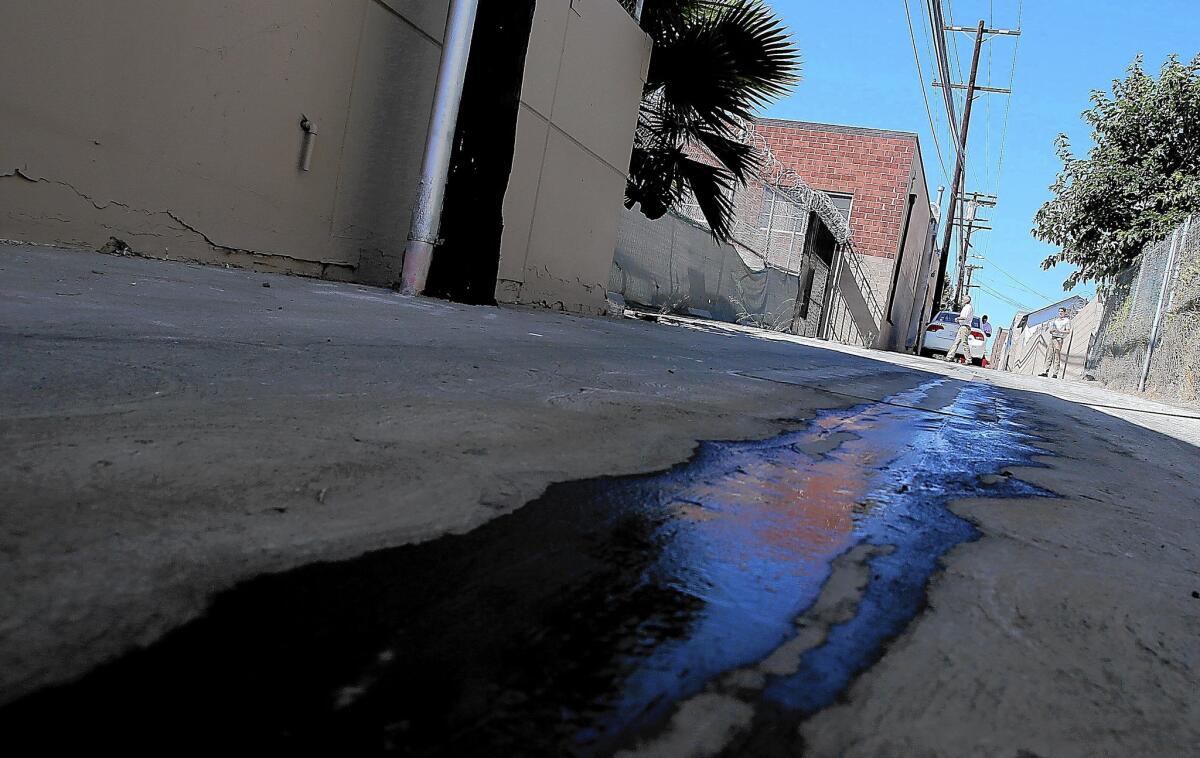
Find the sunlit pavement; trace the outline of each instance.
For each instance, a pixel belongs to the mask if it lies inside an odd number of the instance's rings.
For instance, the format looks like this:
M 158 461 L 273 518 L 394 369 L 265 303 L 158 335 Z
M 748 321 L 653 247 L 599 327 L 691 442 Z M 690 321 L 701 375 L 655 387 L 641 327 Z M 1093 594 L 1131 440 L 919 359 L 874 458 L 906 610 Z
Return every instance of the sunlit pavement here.
M 656 324 L 446 304 L 348 285 L 73 252 L 0 247 L 3 416 L 0 437 L 6 503 L 0 612 L 0 738 L 16 746 L 158 749 L 188 735 L 190 746 L 424 754 L 871 755 L 1169 755 L 1197 741 L 1196 579 L 1196 414 L 1082 385 L 1022 377 L 670 316 Z
M 658 319 L 663 322 L 689 328 L 736 332 L 760 338 L 821 347 L 846 354 L 867 357 L 888 364 L 939 374 L 961 380 L 982 382 L 1005 388 L 1044 394 L 1088 407 L 1136 425 L 1200 446 L 1200 409 L 1160 402 L 1146 397 L 1108 390 L 1096 383 L 1079 380 L 1062 380 L 1004 372 L 975 366 L 947 362 L 942 359 L 879 351 L 837 344 L 814 339 L 679 316 L 665 316 Z
M 707 444 L 692 461 L 657 475 L 556 485 L 538 501 L 462 536 L 378 552 L 353 561 L 305 568 L 254 582 L 220 597 L 205 618 L 71 686 L 35 696 L 0 713 L 0 723 L 11 739 L 31 743 L 65 718 L 75 730 L 40 741 L 61 748 L 101 745 L 151 747 L 184 732 L 193 734 L 192 746 L 388 750 L 456 755 L 517 754 L 608 754 L 622 747 L 654 752 L 696 733 L 695 719 L 664 727 L 676 706 L 702 707 L 707 730 L 723 718 L 731 721 L 704 746 L 713 751 L 735 735 L 807 716 L 829 705 L 916 615 L 942 554 L 980 535 L 969 523 L 945 509 L 951 499 L 985 492 L 992 497 L 1049 496 L 1000 472 L 1036 453 L 1015 412 L 983 387 L 950 392 L 941 379 L 877 403 L 822 414 L 810 429 L 759 442 Z M 868 572 L 844 597 L 825 596 L 825 605 L 842 604 L 842 616 L 812 612 L 838 556 L 856 555 L 845 567 Z M 967 459 L 954 453 L 969 442 L 983 455 Z M 991 419 L 980 436 L 979 417 Z

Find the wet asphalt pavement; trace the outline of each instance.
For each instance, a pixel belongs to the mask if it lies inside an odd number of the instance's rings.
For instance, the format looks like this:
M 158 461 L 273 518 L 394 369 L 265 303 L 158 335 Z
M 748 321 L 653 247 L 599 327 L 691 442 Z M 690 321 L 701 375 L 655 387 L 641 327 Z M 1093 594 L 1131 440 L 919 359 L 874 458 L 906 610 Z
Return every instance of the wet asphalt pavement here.
M 708 442 L 686 463 L 656 474 L 556 484 L 537 500 L 468 533 L 256 578 L 218 596 L 205 616 L 71 684 L 38 692 L 0 710 L 0 737 L 9 745 L 36 744 L 45 749 L 228 750 L 429 755 L 604 755 L 654 744 L 669 734 L 676 709 L 702 695 L 720 697 L 736 714 L 723 747 L 730 755 L 785 746 L 800 720 L 834 702 L 858 673 L 869 667 L 923 608 L 926 587 L 947 550 L 979 536 L 973 526 L 947 509 L 949 500 L 983 494 L 992 497 L 1050 496 L 1004 473 L 1039 452 L 1017 409 L 993 389 L 938 380 L 878 402 L 822 414 L 799 430 L 760 442 Z M 858 550 L 868 577 L 851 612 L 804 645 L 797 642 L 838 558 Z M 935 412 L 914 407 L 942 395 L 946 402 Z

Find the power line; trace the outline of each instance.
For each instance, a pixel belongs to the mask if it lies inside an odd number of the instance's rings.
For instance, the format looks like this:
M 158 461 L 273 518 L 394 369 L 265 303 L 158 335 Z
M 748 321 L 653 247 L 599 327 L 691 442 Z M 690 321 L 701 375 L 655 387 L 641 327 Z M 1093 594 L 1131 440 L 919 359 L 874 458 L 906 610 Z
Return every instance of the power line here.
M 990 184 L 991 177 L 992 135 L 992 98 L 987 98 L 986 106 L 987 110 L 985 132 L 984 159 L 984 190 L 995 195 L 997 188 Z M 993 74 L 993 52 L 994 46 L 988 45 L 987 80 L 990 84 L 994 81 Z M 994 13 L 994 0 L 989 0 L 988 28 L 995 28 Z M 1009 97 L 1007 101 L 1012 101 Z
M 920 61 L 908 0 L 904 0 L 905 11 L 918 75 L 918 83 L 924 102 L 925 108 L 931 129 L 931 134 L 944 178 L 949 184 L 949 173 L 947 169 L 937 135 L 937 128 L 935 124 L 925 85 L 925 80 Z
M 930 31 L 933 41 L 940 80 L 948 84 L 953 81 L 949 65 L 948 56 L 945 40 L 945 20 L 942 13 L 941 0 L 927 0 L 930 23 Z M 959 136 L 957 112 L 952 89 L 944 86 L 942 89 L 946 111 L 947 122 L 955 149 L 956 159 L 963 150 Z
M 1012 101 L 1011 97 L 1006 100 L 1003 117 L 1000 137 L 998 145 L 998 160 L 996 166 L 994 193 L 999 191 L 1002 178 L 1007 146 L 1007 135 Z M 1015 79 L 1015 72 L 1018 59 L 1021 36 L 1017 36 L 1014 45 L 1007 88 L 1011 92 Z M 1023 25 L 1023 0 L 1017 0 L 1017 20 L 1016 27 L 1019 31 Z M 990 252 L 991 242 L 990 235 L 982 248 L 984 256 Z
M 990 85 L 995 72 L 995 55 L 989 45 L 986 76 L 990 84 L 977 86 L 976 77 L 979 72 L 980 48 L 986 37 L 1001 35 L 1021 36 L 1020 27 L 1015 30 L 995 28 L 995 1 L 989 0 L 987 21 L 979 20 L 977 28 L 955 26 L 953 16 L 953 0 L 945 0 L 945 8 L 940 0 L 926 0 L 940 79 L 932 84 L 942 89 L 947 111 L 947 121 L 955 135 L 955 173 L 952 181 L 938 279 L 938 298 L 943 290 L 952 238 L 956 232 L 959 242 L 956 297 L 961 296 L 971 225 L 964 221 L 965 228 L 958 229 L 956 207 L 960 192 L 960 183 L 972 181 L 983 189 L 993 191 L 998 187 L 1001 177 L 1002 161 L 997 159 L 993 173 L 994 139 L 990 97 L 986 110 L 981 164 L 966 160 L 970 151 L 967 141 L 968 124 L 975 95 L 981 92 L 1011 94 L 1017 55 L 1015 46 L 1010 71 L 1010 87 L 1002 89 Z M 965 85 L 954 81 L 950 74 L 949 47 L 953 50 L 955 67 L 962 81 L 963 68 L 956 35 L 948 45 L 944 35 L 948 32 L 975 32 L 975 42 L 970 71 L 970 82 Z M 919 76 L 923 77 L 911 17 L 911 6 L 905 1 L 905 10 Z M 963 99 L 963 124 L 958 126 L 956 115 L 958 100 L 955 89 L 966 89 Z M 1011 104 L 1006 104 L 999 151 L 1002 156 L 1007 136 L 1007 125 Z M 927 116 L 934 128 L 931 110 L 926 96 Z M 947 168 L 939 150 L 943 172 Z M 990 235 L 985 247 L 990 248 Z
M 931 26 L 931 16 L 928 10 L 928 0 L 926 0 L 927 12 L 919 14 L 921 28 L 927 53 L 934 68 L 940 71 L 939 60 Z M 949 147 L 956 147 L 956 137 L 955 124 L 947 121 L 945 125 L 946 130 L 943 134 Z M 938 123 L 937 117 L 931 117 L 934 123 Z M 924 81 L 919 84 L 924 88 Z M 935 136 L 937 131 L 935 128 Z
M 953 49 L 955 64 L 957 71 L 957 81 L 961 82 L 964 80 L 962 63 L 957 43 L 957 36 L 951 35 L 951 44 Z M 948 25 L 953 26 L 954 24 L 952 0 L 946 0 Z M 964 93 L 964 108 L 965 106 L 965 98 L 970 96 Z M 972 164 L 968 164 L 968 171 L 970 166 Z M 940 4 L 941 0 L 937 0 Z M 943 80 L 948 82 L 950 80 Z
M 999 154 L 996 170 L 996 187 L 994 191 L 998 191 L 1002 178 L 1007 145 L 1007 136 L 1012 100 L 1011 96 L 1006 102 L 1004 112 L 998 150 Z M 1015 72 L 1018 59 L 1021 37 L 1019 36 L 1015 39 L 1008 83 L 1008 88 L 1011 92 L 1015 79 Z M 1017 7 L 1017 29 L 1021 29 L 1023 24 L 1023 0 L 1018 0 Z M 985 246 L 985 252 L 990 252 L 990 236 Z
M 976 284 L 983 292 L 1019 310 L 1028 311 L 1032 311 L 1031 307 L 997 291 L 981 281 Z
M 1009 115 L 1011 104 L 1011 97 L 1006 103 L 1000 144 L 999 159 L 997 167 L 997 186 L 1003 171 Z M 1008 87 L 1011 91 L 1015 78 L 1015 72 L 1021 37 L 1018 36 L 1014 44 L 1013 56 Z M 1020 29 L 1022 25 L 1023 9 L 1023 0 L 1018 0 L 1017 28 Z
M 1012 99 L 1011 97 L 1006 101 L 999 145 L 999 156 L 996 171 L 996 187 L 994 191 L 998 192 L 1000 183 L 1002 179 L 1007 145 L 1007 136 Z M 1011 92 L 1015 80 L 1015 72 L 1017 65 L 1021 38 L 1019 35 L 1015 41 L 1010 69 L 1008 88 Z M 1017 0 L 1017 29 L 1021 29 L 1023 25 L 1023 0 Z M 992 239 L 990 235 L 986 240 L 980 254 L 986 257 L 990 252 Z M 1006 272 L 1003 272 L 1019 284 L 1024 285 Z M 1052 299 L 1042 294 L 1034 292 L 1040 297 L 1047 299 Z
M 1055 299 L 1030 287 L 996 264 L 985 255 L 981 255 L 990 265 L 1010 279 L 1027 292 L 1045 300 L 1052 301 Z
M 953 48 L 956 66 L 959 80 L 962 81 L 962 66 L 957 43 L 957 38 L 951 37 L 951 43 Z M 946 4 L 948 13 L 947 17 L 950 25 L 954 25 L 952 0 L 946 0 Z
M 960 183 L 966 179 L 965 161 L 970 122 L 976 87 L 976 82 L 981 49 L 986 31 L 985 20 L 980 20 L 976 29 L 969 80 L 966 86 L 966 93 L 960 137 L 957 146 L 957 155 L 956 166 L 951 186 L 944 236 L 941 247 L 938 281 L 935 300 L 940 298 L 944 288 L 944 278 L 952 237 L 955 231 L 960 190 Z M 960 243 L 958 283 L 955 289 L 956 298 L 962 296 L 962 280 L 968 240 L 960 229 L 959 236 Z M 945 90 L 952 88 L 952 83 L 948 81 L 939 85 Z
M 920 15 L 921 21 L 921 26 L 926 47 L 930 60 L 934 61 L 934 65 L 937 66 L 937 56 L 933 42 L 930 24 L 930 17 L 928 12 Z
M 985 295 L 992 297 L 996 300 L 1003 304 L 1006 304 L 1015 310 L 1028 312 L 1031 309 L 1021 306 L 1020 304 L 1008 301 L 1002 298 L 996 296 L 989 292 L 981 285 L 977 285 L 978 290 Z

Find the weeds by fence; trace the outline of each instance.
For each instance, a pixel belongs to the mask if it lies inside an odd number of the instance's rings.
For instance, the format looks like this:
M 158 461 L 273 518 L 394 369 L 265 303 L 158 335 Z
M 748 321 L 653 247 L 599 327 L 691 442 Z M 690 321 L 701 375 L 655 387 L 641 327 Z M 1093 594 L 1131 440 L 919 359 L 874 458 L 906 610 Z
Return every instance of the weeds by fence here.
M 1165 239 L 1147 247 L 1135 265 L 1119 275 L 1103 294 L 1104 307 L 1099 326 L 1088 351 L 1087 372 L 1106 386 L 1123 391 L 1143 391 L 1158 397 L 1200 405 L 1200 226 L 1200 220 L 1192 216 Z

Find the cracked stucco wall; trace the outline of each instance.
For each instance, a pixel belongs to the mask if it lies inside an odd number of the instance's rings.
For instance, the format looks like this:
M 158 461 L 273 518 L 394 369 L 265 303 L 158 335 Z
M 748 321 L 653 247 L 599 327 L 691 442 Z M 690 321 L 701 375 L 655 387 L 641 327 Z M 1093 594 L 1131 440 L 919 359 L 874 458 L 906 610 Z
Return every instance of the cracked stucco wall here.
M 638 108 L 650 55 L 651 42 L 616 0 L 538 0 L 524 74 L 512 174 L 504 201 L 504 229 L 496 297 L 503 302 L 532 304 L 578 313 L 603 313 Z
M 98 248 L 115 236 L 143 255 L 229 263 L 378 284 L 393 281 L 398 271 L 431 103 L 448 0 L 175 0 L 107 0 L 103 3 L 40 0 L 36 3 L 5 3 L 0 16 L 0 114 L 0 238 Z M 302 114 L 318 124 L 311 171 L 299 171 Z

